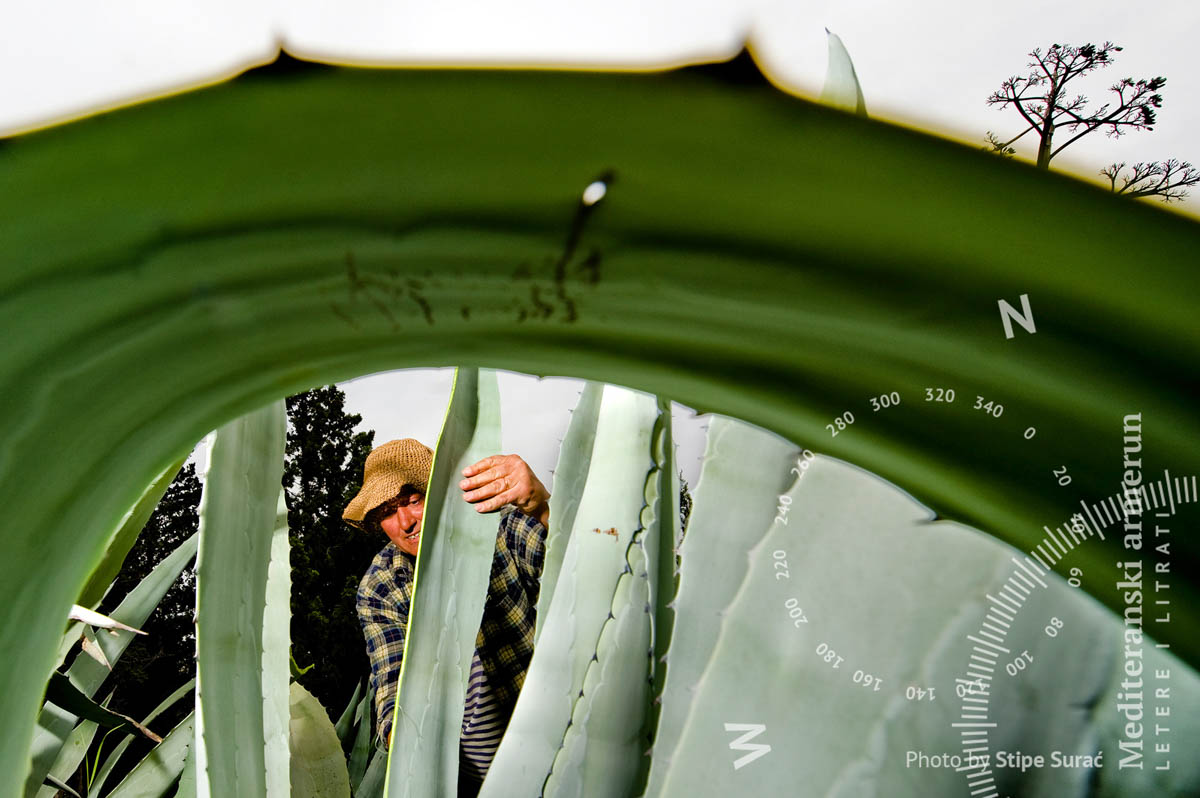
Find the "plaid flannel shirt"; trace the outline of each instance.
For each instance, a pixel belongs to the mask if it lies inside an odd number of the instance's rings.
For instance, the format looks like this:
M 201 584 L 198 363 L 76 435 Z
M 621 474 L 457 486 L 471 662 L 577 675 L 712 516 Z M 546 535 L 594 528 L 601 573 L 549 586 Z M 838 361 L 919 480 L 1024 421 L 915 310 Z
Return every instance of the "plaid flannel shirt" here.
M 505 717 L 511 713 L 524 679 L 532 655 L 537 602 L 544 556 L 545 526 L 508 504 L 502 509 L 484 612 L 476 646 L 492 692 Z M 366 642 L 380 739 L 387 741 L 390 730 L 410 610 L 415 560 L 390 543 L 376 556 L 357 590 L 357 611 Z

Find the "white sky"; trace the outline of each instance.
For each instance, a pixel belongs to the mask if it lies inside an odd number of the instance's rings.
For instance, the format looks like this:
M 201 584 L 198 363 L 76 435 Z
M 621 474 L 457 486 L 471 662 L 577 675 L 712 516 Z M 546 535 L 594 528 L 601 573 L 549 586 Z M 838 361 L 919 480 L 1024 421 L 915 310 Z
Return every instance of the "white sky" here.
M 1119 77 L 1168 77 L 1156 131 L 1134 133 L 1115 141 L 1093 134 L 1068 149 L 1054 164 L 1087 176 L 1114 160 L 1200 159 L 1200 74 L 1193 49 L 1200 31 L 1200 3 L 1195 0 L 1063 0 L 1011 0 L 1001 5 L 955 0 L 754 0 L 507 0 L 501 3 L 478 0 L 203 0 L 44 0 L 38 3 L 10 3 L 0 17 L 0 135 L 35 128 L 104 108 L 222 80 L 254 64 L 272 61 L 280 44 L 299 57 L 343 63 L 613 66 L 651 68 L 732 56 L 748 37 L 770 78 L 796 92 L 815 97 L 820 91 L 827 59 L 824 27 L 838 34 L 853 58 L 870 115 L 932 130 L 980 146 L 988 129 L 1006 138 L 1021 130 L 1014 113 L 988 107 L 984 100 L 1008 75 L 1023 74 L 1032 47 L 1112 40 L 1125 48 L 1114 64 L 1080 86 L 1097 101 Z M 347 383 L 351 406 L 377 434 L 376 442 L 409 435 L 432 443 L 439 429 L 449 388 L 449 372 L 434 371 Z M 579 388 L 573 381 L 507 377 L 501 381 L 506 449 L 523 455 L 546 483 Z M 680 465 L 693 485 L 702 445 L 698 423 L 679 417 Z M 1176 210 L 1198 215 L 1200 191 Z

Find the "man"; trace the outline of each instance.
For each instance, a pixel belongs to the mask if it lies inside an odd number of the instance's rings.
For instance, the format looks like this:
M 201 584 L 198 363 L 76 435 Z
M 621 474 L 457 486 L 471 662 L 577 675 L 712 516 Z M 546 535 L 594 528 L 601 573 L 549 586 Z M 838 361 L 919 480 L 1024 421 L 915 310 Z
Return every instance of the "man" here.
M 460 795 L 476 795 L 510 718 L 532 655 L 534 626 L 549 514 L 549 492 L 518 455 L 495 455 L 465 468 L 460 486 L 463 500 L 475 505 L 477 512 L 501 512 L 487 598 L 469 677 L 460 744 Z M 363 487 L 343 512 L 344 521 L 369 531 L 381 530 L 391 542 L 375 557 L 357 592 L 357 610 L 368 648 L 380 738 L 388 743 L 412 595 L 413 577 L 422 528 L 425 495 L 432 464 L 432 450 L 412 438 L 387 442 L 372 451 L 365 462 Z

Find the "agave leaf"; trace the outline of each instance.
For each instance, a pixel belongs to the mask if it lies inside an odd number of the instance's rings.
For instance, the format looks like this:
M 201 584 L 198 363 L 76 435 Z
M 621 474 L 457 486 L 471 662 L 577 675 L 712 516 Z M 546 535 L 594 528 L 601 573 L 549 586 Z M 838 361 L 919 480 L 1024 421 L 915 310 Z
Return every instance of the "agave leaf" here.
M 89 787 L 89 793 L 97 795 L 102 794 L 102 789 L 110 774 L 133 737 L 125 737 L 113 750 L 108 756 L 97 772 L 94 780 Z M 163 701 L 140 722 L 146 727 L 160 714 L 186 695 L 190 694 L 194 691 L 195 679 L 190 679 Z M 189 760 L 191 755 L 189 751 Z
M 645 742 L 652 743 L 657 736 L 668 665 L 667 654 L 673 642 L 678 581 L 676 563 L 682 532 L 680 513 L 680 488 L 672 429 L 671 402 L 659 399 L 660 414 L 653 437 L 655 444 L 654 455 L 657 471 L 659 505 L 652 524 L 645 519 L 644 554 L 650 570 L 647 583 L 649 594 L 647 611 L 652 613 L 650 664 L 650 703 L 647 709 L 642 737 Z M 647 751 L 638 757 L 639 767 L 635 783 L 637 790 L 627 790 L 630 796 L 646 787 L 651 761 Z
M 660 400 L 652 437 L 653 468 L 646 477 L 639 527 L 625 552 L 626 571 L 618 578 L 610 609 L 585 677 L 581 696 L 575 704 L 570 723 L 543 792 L 549 798 L 568 796 L 626 796 L 634 794 L 639 774 L 643 772 L 653 716 L 651 705 L 659 611 L 670 612 L 658 605 L 652 583 L 660 574 L 660 560 L 667 560 L 671 577 L 664 585 L 673 586 L 673 549 L 675 524 L 670 523 L 672 502 L 670 491 L 673 466 L 669 403 Z
M 194 535 L 182 543 L 156 566 L 122 601 L 111 615 L 134 628 L 143 624 L 196 553 L 198 538 Z M 43 706 L 39 714 L 33 743 L 26 755 L 32 762 L 26 782 L 26 796 L 34 795 L 78 719 L 73 713 L 52 705 Z M 109 673 L 109 667 L 87 657 L 78 657 L 68 671 L 69 679 L 85 696 L 93 697 Z M 109 665 L 116 665 L 125 648 L 133 640 L 133 633 L 118 630 L 117 634 L 100 636 L 95 641 L 104 653 Z
M 828 49 L 828 63 L 825 83 L 820 96 L 820 101 L 833 107 L 852 112 L 865 119 L 867 115 L 863 94 L 850 56 L 839 36 L 826 29 Z
M 355 686 L 353 695 L 335 724 L 335 730 L 344 748 L 348 746 L 350 734 L 355 729 L 355 725 L 362 707 L 361 701 L 365 682 L 361 681 Z
M 801 450 L 776 435 L 723 416 L 713 416 L 709 423 L 705 452 L 688 527 L 680 552 L 682 562 L 676 608 L 688 608 L 676 616 L 670 648 L 666 655 L 667 670 L 646 795 L 660 795 L 665 774 L 693 704 L 692 691 L 708 663 L 716 643 L 722 612 L 732 601 L 750 566 L 749 560 L 733 553 L 755 550 L 775 516 L 776 498 L 795 482 L 790 470 L 796 464 Z M 711 556 L 724 550 L 731 556 Z
M 86 754 L 99 727 L 97 722 L 90 720 L 84 720 L 71 731 L 44 781 L 45 786 L 38 793 L 38 798 L 55 798 L 57 789 L 61 789 L 60 785 L 74 774 Z M 111 695 L 101 703 L 102 707 L 107 708 Z M 131 739 L 128 735 L 125 740 Z
M 481 514 L 461 498 L 459 487 L 464 467 L 500 451 L 499 393 L 494 370 L 457 369 L 444 423 L 435 450 L 425 505 L 408 629 L 392 728 L 385 795 L 451 795 L 456 792 L 459 764 L 459 738 L 469 672 L 484 606 L 497 532 L 497 514 Z
M 280 785 L 273 745 L 283 731 L 267 708 L 280 685 L 287 689 L 287 633 L 266 629 L 287 616 L 286 574 L 272 568 L 272 556 L 281 556 L 286 564 L 286 527 L 278 528 L 286 422 L 284 403 L 279 400 L 218 429 L 209 450 L 210 463 L 200 504 L 200 549 L 197 560 L 197 713 L 197 795 L 287 795 L 286 774 Z M 284 610 L 277 607 L 281 594 Z
M 181 776 L 186 763 L 190 761 L 190 754 L 194 741 L 194 726 L 195 712 L 185 718 L 126 775 L 106 798 L 157 798 L 164 795 Z
M 550 503 L 550 525 L 547 532 L 535 631 L 535 645 L 540 636 L 561 568 L 563 555 L 588 475 L 594 443 L 595 430 L 603 388 L 602 384 L 590 381 L 585 383 L 559 451 Z
M 342 748 L 333 726 L 320 702 L 297 681 L 290 685 L 290 724 L 291 798 L 350 798 L 350 784 Z
M 373 747 L 370 760 L 362 779 L 354 789 L 353 794 L 355 798 L 382 798 L 387 765 L 387 751 Z
M 275 521 L 271 539 L 262 632 L 262 690 L 267 796 L 287 797 L 290 793 L 289 778 L 290 766 L 288 745 L 290 709 L 289 681 L 291 656 L 290 625 L 290 607 L 291 571 L 290 564 L 288 515 L 285 490 L 280 487 L 277 500 Z
M 77 604 L 91 609 L 98 605 L 120 570 L 126 558 L 159 502 L 186 461 L 186 456 L 172 463 L 149 485 L 120 522 L 109 542 L 100 563 L 91 574 L 77 600 Z
M 651 436 L 659 412 L 654 397 L 607 384 L 603 390 L 595 431 L 590 471 L 567 544 L 553 598 L 544 621 L 544 635 L 535 652 L 511 720 L 479 796 L 538 795 L 563 741 L 607 621 L 621 575 L 627 567 L 626 552 L 640 527 L 647 480 L 652 467 Z
M 105 656 L 103 650 L 96 641 L 94 633 L 89 629 L 85 629 L 80 640 L 81 648 L 82 652 L 111 672 L 112 667 Z
M 76 791 L 52 774 L 48 774 L 45 778 L 45 783 L 52 787 L 76 798 L 80 798 L 79 794 Z
M 145 635 L 144 631 L 131 627 L 102 614 L 77 605 L 73 605 L 69 614 L 70 619 L 82 622 L 91 626 L 111 630 L 120 629 L 138 634 Z
M 195 798 L 197 793 L 197 783 L 195 761 L 195 748 L 194 744 L 189 750 L 173 798 Z
M 0 352 L 0 502 L 10 517 L 0 564 L 0 639 L 23 655 L 0 662 L 0 715 L 12 722 L 0 745 L 0 794 L 17 794 L 26 770 L 41 686 L 52 668 L 63 616 L 102 557 L 110 532 L 151 482 L 205 432 L 282 395 L 378 369 L 463 362 L 617 382 L 749 421 L 795 441 L 824 441 L 823 449 L 889 479 L 944 517 L 967 522 L 1028 550 L 1038 543 L 1044 526 L 1114 492 L 1114 450 L 1123 413 L 1145 414 L 1145 449 L 1179 476 L 1196 474 L 1200 437 L 1190 380 L 1200 370 L 1199 287 L 1191 264 L 1200 236 L 1197 222 L 920 134 L 807 104 L 768 88 L 713 82 L 690 70 L 663 75 L 339 70 L 235 82 L 9 141 L 1 147 L 0 334 L 13 344 Z M 1159 634 L 1181 657 L 1200 663 L 1196 583 L 1176 581 L 1172 621 Z M 1121 604 L 1110 573 L 1123 545 L 1113 535 L 1076 551 L 1085 587 L 1114 608 Z M 559 258 L 581 186 L 610 166 L 622 176 L 585 227 L 575 258 Z M 1038 332 L 1002 336 L 996 302 L 1023 294 L 1030 296 Z M 1094 231 L 1137 230 L 1137 280 L 1130 280 L 1128 254 Z M 1181 537 L 1172 553 L 1176 573 L 1196 573 L 1198 541 Z M 869 421 L 867 399 L 887 389 L 902 392 L 904 403 Z M 976 394 L 1006 403 L 1005 418 L 986 419 L 967 406 Z M 954 387 L 961 401 L 951 408 L 921 401 L 930 386 Z M 825 425 L 849 409 L 860 418 L 850 431 L 830 438 Z M 1067 492 L 1051 476 L 1066 458 L 1074 482 Z
M 119 713 L 115 713 L 92 701 L 88 696 L 72 683 L 66 674 L 55 672 L 49 681 L 46 693 L 46 700 L 58 707 L 72 713 L 78 717 L 93 721 L 108 728 L 123 730 L 127 733 L 139 733 L 156 742 L 161 742 L 161 738 L 133 719 Z
M 954 768 L 920 767 L 907 758 L 911 752 L 961 754 L 955 688 L 974 652 L 968 639 L 1012 571 L 1015 551 L 956 522 L 942 521 L 902 491 L 839 461 L 819 456 L 786 495 L 791 498 L 789 524 L 771 523 L 762 541 L 750 549 L 750 566 L 731 602 L 695 600 L 720 613 L 716 644 L 701 675 L 690 687 L 690 712 L 672 752 L 661 796 L 718 796 L 752 785 L 764 794 L 793 794 L 797 783 L 815 795 L 957 796 L 966 791 L 965 775 Z M 999 669 L 990 684 L 991 750 L 1078 754 L 1104 752 L 1103 782 L 1122 796 L 1152 796 L 1200 788 L 1200 768 L 1188 766 L 1148 778 L 1118 768 L 1115 694 L 1123 677 L 1123 622 L 1056 576 L 1046 574 L 1047 588 L 1033 591 L 1003 642 L 1016 656 L 1027 650 L 1033 663 L 1016 678 Z M 1043 798 L 1088 794 L 1092 769 L 1076 767 L 1020 769 L 997 766 L 994 771 L 1000 793 Z M 1200 678 L 1175 658 L 1147 641 L 1145 655 L 1172 672 L 1172 716 L 1183 706 L 1177 740 L 1195 740 L 1199 732 Z M 935 689 L 938 703 L 923 703 L 906 694 L 907 686 Z M 1043 631 L 1052 618 L 1064 623 L 1056 636 Z M 683 582 L 687 585 L 693 563 L 685 555 Z
M 358 786 L 362 781 L 369 766 L 369 760 L 376 748 L 372 745 L 371 722 L 371 704 L 373 700 L 373 692 L 368 688 L 360 703 L 356 714 L 357 724 L 357 729 L 349 755 L 347 765 L 350 782 L 354 791 L 358 792 Z M 344 750 L 347 742 L 342 740 Z M 382 790 L 382 780 L 379 786 Z

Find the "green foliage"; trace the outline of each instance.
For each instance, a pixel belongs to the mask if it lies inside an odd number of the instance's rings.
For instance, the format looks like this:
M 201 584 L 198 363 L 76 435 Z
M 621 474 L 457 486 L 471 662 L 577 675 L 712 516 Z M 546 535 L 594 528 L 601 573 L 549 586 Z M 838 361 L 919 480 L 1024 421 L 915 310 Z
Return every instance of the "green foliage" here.
M 283 483 L 287 493 L 292 569 L 291 628 L 293 655 L 312 670 L 297 678 L 331 712 L 345 704 L 351 692 L 370 669 L 355 609 L 355 592 L 364 572 L 386 539 L 346 525 L 340 516 L 345 506 L 359 490 L 366 456 L 372 447 L 374 432 L 354 432 L 362 416 L 344 413 L 345 393 L 331 385 L 287 398 L 289 424 Z

